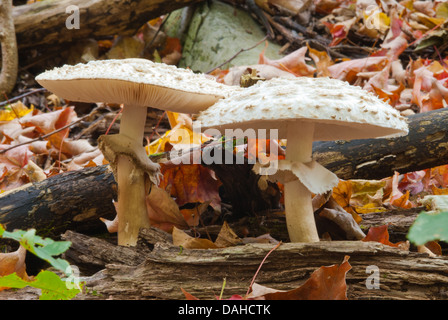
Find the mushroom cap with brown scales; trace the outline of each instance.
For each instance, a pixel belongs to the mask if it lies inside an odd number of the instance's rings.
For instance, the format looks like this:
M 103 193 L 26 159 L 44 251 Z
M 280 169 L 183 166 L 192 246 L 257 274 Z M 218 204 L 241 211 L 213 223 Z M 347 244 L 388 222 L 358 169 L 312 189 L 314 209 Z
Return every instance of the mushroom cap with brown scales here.
M 284 200 L 286 223 L 291 242 L 315 242 L 320 240 L 314 217 L 312 205 L 312 194 L 323 194 L 333 189 L 339 181 L 336 175 L 322 166 L 312 159 L 312 143 L 316 140 L 346 140 L 385 137 L 393 137 L 407 134 L 408 128 L 406 120 L 393 108 L 372 94 L 357 87 L 336 79 L 299 77 L 290 79 L 278 78 L 259 82 L 252 86 L 227 98 L 221 100 L 201 113 L 197 119 L 203 131 L 209 128 L 217 129 L 227 137 L 250 130 L 264 129 L 263 139 L 268 136 L 272 139 L 286 139 L 287 143 L 285 160 L 269 161 L 269 170 L 272 163 L 277 163 L 277 167 L 267 173 L 265 164 L 255 163 L 253 170 L 273 182 L 281 182 L 284 186 Z M 362 230 L 355 236 L 362 237 Z M 270 136 L 271 130 L 276 130 Z M 232 129 L 228 133 L 225 129 Z
M 116 59 L 91 61 L 85 64 L 67 65 L 44 72 L 36 77 L 36 81 L 48 90 L 65 99 L 73 101 L 115 103 L 136 106 L 149 107 L 183 113 L 196 113 L 207 108 L 221 98 L 226 97 L 239 88 L 217 83 L 213 77 L 202 74 L 196 74 L 190 70 L 162 63 L 158 63 L 145 59 L 131 58 L 129 59 Z
M 327 78 L 318 78 L 298 77 L 293 79 L 277 78 L 260 82 L 226 99 L 221 100 L 201 113 L 197 119 L 201 124 L 202 129 L 213 128 L 221 130 L 238 128 L 243 130 L 248 129 L 278 129 L 278 135 L 279 139 L 286 138 L 287 123 L 294 122 L 311 122 L 315 123 L 314 141 L 326 141 L 394 137 L 408 134 L 408 126 L 405 118 L 396 110 L 373 94 L 362 89 L 339 80 Z

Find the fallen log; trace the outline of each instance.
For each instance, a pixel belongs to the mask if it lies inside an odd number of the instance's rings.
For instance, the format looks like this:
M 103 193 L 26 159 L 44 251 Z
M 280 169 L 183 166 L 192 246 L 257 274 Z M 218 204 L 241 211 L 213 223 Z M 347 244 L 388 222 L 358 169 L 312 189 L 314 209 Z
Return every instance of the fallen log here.
M 72 256 L 83 256 L 82 247 L 89 250 L 83 253 L 91 259 L 103 260 L 105 268 L 87 279 L 87 289 L 96 292 L 96 296 L 86 294 L 78 296 L 77 299 L 186 299 L 180 288 L 201 299 L 214 299 L 216 293 L 221 291 L 224 277 L 226 281 L 224 299 L 234 294 L 244 295 L 261 262 L 274 245 L 270 244 L 250 244 L 213 250 L 191 249 L 182 249 L 172 244 L 167 236 L 165 242 L 160 236 L 160 230 L 150 229 L 143 232 L 138 246 L 134 248 L 122 248 L 104 241 L 91 241 L 72 232 L 67 232 L 63 239 L 72 241 L 75 252 Z M 274 289 L 289 290 L 297 288 L 307 280 L 312 272 L 322 266 L 341 264 L 345 256 L 350 256 L 349 261 L 352 268 L 346 275 L 348 299 L 407 299 L 411 300 L 430 299 L 448 299 L 448 257 L 431 258 L 427 255 L 391 247 L 375 242 L 349 241 L 323 241 L 318 243 L 284 243 L 271 253 L 264 263 L 256 278 L 257 283 Z M 118 250 L 133 250 L 140 253 L 143 258 L 126 262 L 106 258 L 105 252 L 112 252 Z M 367 270 L 369 266 L 377 269 L 379 289 L 373 289 L 365 284 L 370 274 Z
M 138 245 L 133 248 L 118 246 L 102 239 L 95 239 L 69 231 L 63 235 L 63 239 L 73 242 L 70 248 L 63 257 L 80 268 L 86 290 L 74 298 L 80 300 L 100 300 L 104 299 L 137 300 L 163 299 L 167 300 L 186 299 L 180 288 L 201 299 L 214 299 L 221 290 L 225 279 L 224 299 L 234 294 L 245 295 L 256 272 L 268 252 L 274 248 L 274 244 L 249 244 L 212 250 L 198 249 L 183 249 L 172 244 L 170 236 L 159 230 L 152 228 L 141 232 Z M 341 264 L 345 256 L 349 256 L 350 270 L 346 273 L 347 295 L 349 300 L 365 299 L 420 300 L 448 300 L 448 257 L 430 257 L 426 254 L 413 252 L 388 246 L 375 242 L 349 241 L 323 241 L 318 243 L 283 243 L 268 256 L 256 277 L 255 282 L 266 287 L 283 290 L 292 290 L 302 285 L 314 271 L 323 266 Z M 30 287 L 17 290 L 5 290 L 0 293 L 0 299 L 37 299 L 39 292 Z M 378 278 L 373 281 L 369 270 L 376 270 Z M 375 284 L 379 285 L 378 290 L 369 285 Z M 96 268 L 92 269 L 92 261 Z
M 106 165 L 77 171 L 72 171 L 57 175 L 36 183 L 31 183 L 4 193 L 0 194 L 0 222 L 9 231 L 16 229 L 26 230 L 30 228 L 35 228 L 40 236 L 57 237 L 68 229 L 84 232 L 91 232 L 106 231 L 104 224 L 98 218 L 107 217 L 112 220 L 115 215 L 115 211 L 112 201 L 116 193 L 116 185 L 112 174 Z
M 17 40 L 19 49 L 34 47 L 40 45 L 47 45 L 83 39 L 117 35 L 132 35 L 146 22 L 176 9 L 196 3 L 201 0 L 183 0 L 177 1 L 155 0 L 140 0 L 136 1 L 120 0 L 62 0 L 58 1 L 44 1 L 31 4 L 18 6 L 13 9 L 13 14 Z

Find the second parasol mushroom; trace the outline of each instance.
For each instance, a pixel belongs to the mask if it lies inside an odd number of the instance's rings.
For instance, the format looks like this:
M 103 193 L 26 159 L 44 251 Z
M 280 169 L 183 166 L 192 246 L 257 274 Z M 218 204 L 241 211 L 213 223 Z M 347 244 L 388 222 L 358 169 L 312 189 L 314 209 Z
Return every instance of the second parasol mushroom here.
M 312 159 L 312 143 L 316 140 L 345 140 L 400 136 L 408 133 L 407 121 L 393 108 L 372 94 L 357 87 L 336 79 L 299 77 L 292 79 L 278 78 L 259 82 L 253 86 L 218 102 L 201 113 L 197 119 L 202 129 L 212 128 L 219 129 L 222 133 L 228 129 L 244 132 L 248 129 L 266 129 L 268 137 L 270 130 L 277 130 L 278 138 L 287 139 L 286 158 L 279 161 L 277 171 L 268 177 L 272 181 L 281 181 L 284 185 L 285 212 L 289 237 L 291 242 L 315 242 L 319 240 L 312 207 L 312 193 L 319 194 L 325 193 L 338 184 L 338 177 Z M 253 167 L 256 172 L 260 172 L 261 167 L 258 163 Z M 224 136 L 233 136 L 231 131 Z
M 60 97 L 71 101 L 117 103 L 124 105 L 121 117 L 119 134 L 99 137 L 99 145 L 105 157 L 111 164 L 118 186 L 118 245 L 136 245 L 139 229 L 149 226 L 145 200 L 148 182 L 158 183 L 159 166 L 150 161 L 143 147 L 143 136 L 148 106 L 159 109 L 183 113 L 198 113 L 237 89 L 218 83 L 202 74 L 195 74 L 191 70 L 183 69 L 161 63 L 157 63 L 144 59 L 124 59 L 122 60 L 101 60 L 72 66 L 66 65 L 43 73 L 36 77 L 37 82 Z

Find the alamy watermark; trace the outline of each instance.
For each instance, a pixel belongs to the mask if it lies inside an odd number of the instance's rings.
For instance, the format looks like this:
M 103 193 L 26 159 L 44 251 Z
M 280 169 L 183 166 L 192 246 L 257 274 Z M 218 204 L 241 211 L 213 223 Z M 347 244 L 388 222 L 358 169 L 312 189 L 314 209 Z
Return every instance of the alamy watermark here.
M 65 281 L 66 288 L 70 290 L 75 289 L 81 290 L 80 281 L 80 272 L 78 267 L 74 265 L 70 265 L 66 268 L 65 273 L 67 277 Z
M 66 8 L 66 14 L 70 14 L 66 20 L 65 24 L 67 29 L 71 30 L 72 29 L 80 29 L 80 11 L 78 6 L 74 5 L 71 5 Z
M 379 267 L 375 265 L 368 265 L 366 269 L 366 274 L 370 274 L 367 278 L 365 284 L 367 289 L 380 289 L 380 274 Z

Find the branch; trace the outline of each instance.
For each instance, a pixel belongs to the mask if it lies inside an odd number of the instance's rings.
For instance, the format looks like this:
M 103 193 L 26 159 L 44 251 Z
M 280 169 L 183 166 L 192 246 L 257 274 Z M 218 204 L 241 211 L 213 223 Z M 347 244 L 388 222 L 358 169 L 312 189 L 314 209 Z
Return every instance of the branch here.
M 3 96 L 13 90 L 16 82 L 18 69 L 18 57 L 17 44 L 15 34 L 14 22 L 12 16 L 12 0 L 3 0 L 0 5 L 0 39 L 2 55 L 2 67 L 0 75 L 0 95 Z

